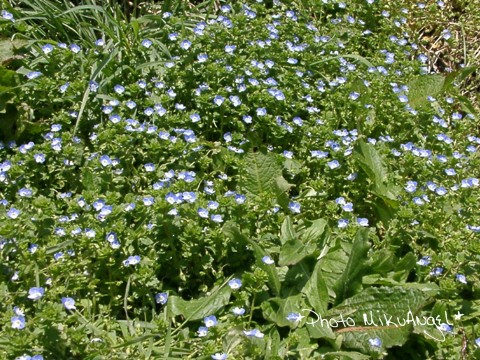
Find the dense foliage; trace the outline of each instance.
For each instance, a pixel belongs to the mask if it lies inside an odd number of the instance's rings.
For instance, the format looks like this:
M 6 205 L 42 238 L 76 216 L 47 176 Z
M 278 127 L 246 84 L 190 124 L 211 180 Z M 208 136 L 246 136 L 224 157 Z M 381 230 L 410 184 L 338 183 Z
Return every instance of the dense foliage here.
M 433 74 L 428 54 L 422 53 L 407 29 L 406 9 L 379 1 L 255 2 L 205 3 L 203 8 L 142 15 L 126 21 L 121 9 L 88 3 L 69 8 L 67 3 L 30 0 L 4 4 L 0 28 L 3 35 L 0 74 L 0 115 L 2 142 L 0 148 L 0 352 L 5 359 L 127 359 L 131 358 L 260 359 L 428 359 L 472 358 L 480 353 L 479 225 L 479 137 L 476 109 L 461 92 L 463 81 L 476 69 L 466 66 Z M 442 11 L 441 2 L 424 5 Z M 448 35 L 441 40 L 458 46 Z M 413 11 L 421 13 L 425 7 L 419 4 Z

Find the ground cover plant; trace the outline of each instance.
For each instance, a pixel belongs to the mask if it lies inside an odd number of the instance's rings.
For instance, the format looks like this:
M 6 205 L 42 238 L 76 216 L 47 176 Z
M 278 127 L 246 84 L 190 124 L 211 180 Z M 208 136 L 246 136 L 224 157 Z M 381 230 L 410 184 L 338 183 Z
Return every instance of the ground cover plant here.
M 413 39 L 408 18 L 426 11 L 442 11 L 443 1 L 406 5 L 380 1 L 216 2 L 151 4 L 126 17 L 124 7 L 100 6 L 92 0 L 73 5 L 67 2 L 25 1 L 2 2 L 0 89 L 1 142 L 0 151 L 0 355 L 6 359 L 332 359 L 472 359 L 480 355 L 479 299 L 479 143 L 478 114 L 471 97 L 464 93 L 467 81 L 476 70 L 474 61 L 441 70 Z M 452 47 L 460 46 L 445 32 L 441 40 Z

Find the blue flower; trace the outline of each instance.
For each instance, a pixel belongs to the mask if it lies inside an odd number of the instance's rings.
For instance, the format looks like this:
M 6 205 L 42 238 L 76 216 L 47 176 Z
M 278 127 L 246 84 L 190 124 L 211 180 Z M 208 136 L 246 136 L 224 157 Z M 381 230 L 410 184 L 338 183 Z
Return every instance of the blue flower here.
M 20 215 L 21 211 L 17 209 L 12 207 L 7 213 L 7 217 L 12 218 L 10 219 L 15 219 Z
M 7 20 L 11 20 L 9 21 L 15 22 L 14 15 L 9 12 L 5 10 L 2 10 L 1 13 L 2 18 L 6 19 Z
M 143 41 L 142 39 L 141 45 L 145 47 L 145 48 L 149 48 L 152 44 L 152 41 L 148 39 L 144 39 Z
M 42 51 L 46 54 L 48 54 L 52 52 L 54 48 L 53 47 L 51 44 L 47 44 L 43 46 L 42 47 Z
M 81 50 L 80 46 L 74 43 L 75 44 L 71 44 L 70 46 L 70 50 L 74 53 L 76 54 L 81 51 Z
M 219 106 L 223 103 L 225 99 L 220 95 L 216 95 L 214 98 L 213 102 L 218 106 Z
M 368 227 L 369 223 L 367 218 L 359 218 L 358 217 L 357 222 L 360 226 L 367 227 Z
M 269 256 L 265 256 L 262 258 L 262 262 L 268 265 L 274 264 L 274 260 Z
M 244 308 L 236 307 L 232 309 L 232 312 L 235 314 L 233 315 L 241 316 L 245 314 L 245 310 Z
M 417 260 L 417 264 L 421 266 L 425 266 L 429 265 L 430 261 L 431 261 L 431 257 L 429 256 L 426 256 L 422 257 L 418 262 Z
M 11 319 L 11 325 L 13 329 L 17 329 L 19 330 L 24 329 L 25 325 L 25 317 L 23 316 L 13 316 Z
M 29 289 L 29 293 L 28 298 L 32 300 L 38 300 L 44 296 L 45 289 L 42 287 L 33 287 Z
M 236 46 L 234 45 L 226 45 L 225 48 L 225 52 L 227 52 L 229 54 L 234 54 L 232 53 L 236 50 Z
M 464 284 L 467 284 L 467 281 L 465 275 L 461 274 L 457 274 L 456 277 L 456 279 L 460 282 Z
M 369 344 L 373 347 L 381 347 L 382 343 L 381 339 L 377 337 L 378 338 L 373 338 L 368 340 Z
M 125 89 L 122 85 L 120 85 L 118 84 L 114 86 L 114 90 L 117 94 L 121 94 L 124 93 Z
M 208 210 L 204 208 L 199 208 L 197 211 L 198 215 L 203 218 L 208 218 L 209 214 Z
M 236 278 L 229 281 L 228 284 L 231 288 L 233 290 L 238 290 L 242 285 L 242 283 L 240 279 L 236 279 Z
M 136 255 L 137 256 L 130 256 L 125 260 L 123 261 L 123 265 L 126 266 L 136 265 L 139 264 L 141 259 L 140 256 Z
M 264 338 L 264 333 L 257 329 L 254 329 L 250 330 L 244 330 L 243 333 L 247 336 L 249 337 Z
M 289 203 L 289 209 L 294 213 L 300 213 L 300 211 L 301 205 L 297 202 L 292 201 L 292 202 Z
M 215 353 L 215 354 L 211 356 L 213 360 L 223 360 L 227 359 L 227 354 L 223 353 Z
M 331 169 L 335 169 L 340 167 L 340 163 L 336 160 L 333 160 L 329 162 L 328 161 L 327 166 Z
M 37 71 L 34 71 L 27 73 L 26 77 L 30 80 L 37 78 L 42 75 L 42 73 Z
M 62 297 L 61 301 L 64 306 L 67 310 L 75 310 L 76 308 L 75 304 L 75 300 L 73 298 L 67 297 Z
M 204 322 L 206 327 L 209 328 L 217 325 L 218 322 L 217 321 L 216 317 L 213 315 L 211 315 L 204 318 Z
M 207 336 L 208 332 L 208 327 L 200 326 L 197 332 L 197 334 L 199 337 L 203 337 Z
M 212 214 L 210 217 L 210 219 L 214 222 L 220 223 L 223 222 L 222 215 L 216 215 Z
M 164 305 L 167 303 L 168 299 L 168 293 L 164 292 L 163 292 L 155 295 L 156 304 L 157 303 Z
M 292 312 L 288 314 L 286 318 L 288 321 L 295 322 L 299 322 L 304 317 L 301 314 L 293 312 Z
M 188 50 L 191 46 L 192 43 L 188 40 L 184 40 L 180 43 L 180 47 L 185 50 Z

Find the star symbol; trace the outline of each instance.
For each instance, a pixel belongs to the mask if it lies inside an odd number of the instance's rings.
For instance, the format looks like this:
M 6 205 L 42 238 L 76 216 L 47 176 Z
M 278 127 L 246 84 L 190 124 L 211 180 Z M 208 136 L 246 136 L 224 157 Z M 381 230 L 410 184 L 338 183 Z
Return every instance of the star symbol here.
M 458 311 L 457 314 L 454 315 L 454 319 L 456 320 L 460 320 L 461 318 L 464 314 L 460 313 L 460 311 Z

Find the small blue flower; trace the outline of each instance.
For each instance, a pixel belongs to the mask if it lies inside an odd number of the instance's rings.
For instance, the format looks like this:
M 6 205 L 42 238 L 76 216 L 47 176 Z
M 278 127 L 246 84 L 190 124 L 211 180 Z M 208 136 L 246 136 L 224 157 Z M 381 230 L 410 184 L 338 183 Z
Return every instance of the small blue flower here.
M 67 310 L 75 310 L 76 308 L 75 304 L 75 300 L 73 298 L 67 297 L 62 297 L 61 301 L 64 306 Z
M 124 93 L 125 89 L 122 85 L 118 85 L 118 84 L 114 86 L 114 91 L 118 94 L 120 94 Z
M 254 329 L 250 330 L 244 330 L 243 333 L 247 336 L 249 337 L 264 338 L 264 333 L 257 329 Z
M 218 322 L 217 321 L 216 317 L 213 315 L 211 315 L 204 318 L 204 323 L 207 328 L 209 328 L 217 325 Z
M 15 219 L 20 215 L 21 211 L 16 209 L 12 207 L 7 213 L 7 217 L 12 218 L 10 219 Z
M 267 255 L 265 255 L 262 259 L 262 261 L 264 264 L 271 265 L 275 263 L 271 257 Z
M 146 48 L 148 48 L 152 45 L 152 41 L 148 39 L 144 39 L 143 41 L 142 39 L 141 45 Z
M 294 213 L 300 213 L 301 205 L 297 202 L 292 201 L 292 202 L 289 203 L 289 209 Z
M 52 52 L 54 48 L 53 45 L 49 44 L 45 44 L 47 45 L 42 46 L 42 51 L 46 54 L 48 54 Z
M 210 217 L 210 219 L 214 222 L 220 223 L 223 222 L 222 215 L 216 215 L 212 214 Z
M 34 71 L 27 73 L 26 77 L 30 80 L 37 78 L 42 75 L 42 73 L 37 71 Z
M 223 360 L 227 359 L 227 354 L 225 353 L 215 353 L 215 354 L 211 356 L 213 360 Z
M 157 303 L 164 305 L 167 303 L 168 299 L 168 293 L 164 292 L 163 292 L 155 295 L 156 304 Z
M 98 83 L 94 81 L 90 81 L 89 84 L 89 88 L 91 92 L 96 92 L 98 90 L 99 86 L 99 84 Z
M 467 284 L 467 281 L 465 275 L 461 274 L 457 274 L 456 277 L 456 279 L 460 282 L 464 284 Z
M 81 50 L 80 46 L 74 43 L 70 45 L 70 50 L 74 53 L 76 54 L 80 52 Z
M 369 226 L 369 223 L 367 218 L 359 218 L 358 217 L 357 222 L 360 226 L 367 227 Z
M 476 338 L 478 339 L 475 339 L 475 342 L 476 346 L 480 348 L 480 338 Z
M 15 22 L 14 15 L 9 12 L 5 10 L 2 10 L 1 13 L 2 18 L 6 19 L 7 20 L 11 20 L 9 21 Z
M 233 279 L 229 281 L 228 284 L 232 290 L 238 290 L 242 285 L 242 283 L 240 279 Z
M 381 339 L 377 337 L 378 338 L 373 338 L 368 340 L 369 344 L 373 347 L 381 347 L 382 343 Z
M 236 49 L 236 46 L 234 45 L 226 45 L 225 48 L 225 52 L 227 52 L 229 54 L 233 54 Z
M 288 314 L 286 318 L 288 321 L 295 322 L 299 322 L 304 317 L 300 315 L 302 314 L 292 312 Z
M 224 97 L 220 96 L 221 95 L 216 95 L 214 98 L 213 102 L 218 106 L 220 106 L 224 101 L 225 100 Z
M 423 257 L 418 261 L 417 262 L 418 265 L 422 266 L 426 266 L 430 264 L 431 258 L 430 256 L 425 256 Z
M 453 331 L 453 327 L 445 323 L 443 323 L 441 324 L 439 325 L 441 326 L 437 326 L 437 329 L 442 331 L 445 332 L 452 333 Z
M 45 289 L 42 287 L 33 287 L 29 289 L 29 293 L 28 298 L 32 300 L 38 300 L 44 296 Z
M 200 337 L 206 337 L 208 333 L 208 327 L 200 326 L 197 332 L 197 335 Z
M 340 163 L 336 160 L 333 160 L 329 162 L 328 161 L 327 166 L 331 169 L 336 169 L 340 167 Z
M 191 46 L 192 43 L 188 40 L 184 40 L 180 43 L 180 47 L 185 50 L 188 50 Z
M 11 325 L 13 329 L 17 329 L 20 330 L 25 328 L 25 317 L 23 316 L 13 316 L 11 319 Z
M 232 312 L 237 316 L 241 316 L 245 314 L 245 310 L 244 308 L 236 307 L 232 309 Z
M 125 260 L 123 261 L 123 265 L 126 266 L 136 265 L 139 264 L 141 259 L 140 256 L 136 255 L 137 256 L 130 256 Z

